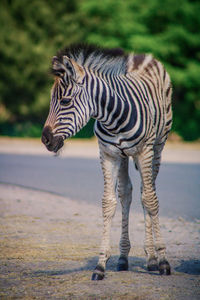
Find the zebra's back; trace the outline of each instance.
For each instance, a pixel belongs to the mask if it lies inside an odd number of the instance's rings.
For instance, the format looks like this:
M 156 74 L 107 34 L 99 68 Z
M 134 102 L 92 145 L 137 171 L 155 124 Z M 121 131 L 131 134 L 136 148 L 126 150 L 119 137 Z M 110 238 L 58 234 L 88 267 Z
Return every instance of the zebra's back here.
M 172 103 L 171 105 L 172 87 L 170 77 L 161 62 L 152 57 L 152 55 L 136 55 L 133 59 L 133 65 L 132 69 L 128 67 L 128 71 L 133 77 L 137 76 L 138 80 L 142 82 L 147 88 L 147 92 L 150 103 L 154 107 L 153 112 L 154 126 L 158 137 L 162 136 L 165 133 L 169 132 L 172 122 Z

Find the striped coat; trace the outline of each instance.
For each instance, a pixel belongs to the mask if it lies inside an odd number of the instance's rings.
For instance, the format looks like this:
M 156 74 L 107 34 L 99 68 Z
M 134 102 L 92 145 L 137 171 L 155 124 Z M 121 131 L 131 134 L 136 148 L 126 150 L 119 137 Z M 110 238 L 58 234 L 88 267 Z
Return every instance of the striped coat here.
M 65 49 L 52 59 L 52 71 L 55 76 L 55 82 L 52 89 L 49 115 L 45 124 L 42 136 L 42 140 L 48 150 L 56 152 L 63 146 L 64 140 L 74 135 L 88 122 L 91 117 L 96 119 L 95 128 L 95 133 L 99 141 L 101 163 L 104 176 L 104 193 L 102 201 L 104 224 L 99 261 L 91 279 L 98 280 L 104 277 L 106 263 L 110 256 L 110 238 L 109 238 L 111 222 L 115 212 L 117 198 L 116 186 L 122 206 L 122 231 L 120 243 L 120 257 L 118 263 L 118 270 L 126 270 L 128 266 L 128 254 L 130 250 L 130 244 L 128 230 L 129 211 L 131 202 L 132 187 L 128 172 L 129 157 L 133 158 L 141 176 L 141 199 L 145 215 L 145 250 L 147 257 L 147 265 L 149 271 L 157 269 L 162 273 L 170 274 L 170 267 L 165 254 L 166 248 L 160 233 L 158 212 L 159 208 L 158 200 L 156 195 L 155 182 L 159 169 L 162 150 L 171 127 L 172 121 L 171 96 L 172 89 L 169 76 L 162 64 L 150 55 L 143 55 L 126 54 L 120 49 L 109 50 L 101 49 L 91 46 L 76 46 Z

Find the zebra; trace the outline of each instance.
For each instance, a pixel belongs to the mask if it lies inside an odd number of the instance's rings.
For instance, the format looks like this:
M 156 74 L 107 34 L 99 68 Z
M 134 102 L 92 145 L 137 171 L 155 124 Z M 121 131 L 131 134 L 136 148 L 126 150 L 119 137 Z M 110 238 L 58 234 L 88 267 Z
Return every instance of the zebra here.
M 172 108 L 171 104 L 172 86 L 169 75 L 161 63 L 150 54 L 142 54 L 126 53 L 121 49 L 106 49 L 90 45 L 72 45 L 58 52 L 53 58 L 51 69 L 55 79 L 51 92 L 51 97 L 49 113 L 42 132 L 42 141 L 48 150 L 57 153 L 63 145 L 65 140 L 76 134 L 92 118 L 96 119 L 94 130 L 98 140 L 101 164 L 104 178 L 104 191 L 102 200 L 103 228 L 99 257 L 97 265 L 92 274 L 92 280 L 101 280 L 105 277 L 106 264 L 111 255 L 110 240 L 111 222 L 115 214 L 117 198 L 121 201 L 122 215 L 121 236 L 119 246 L 120 254 L 117 266 L 118 271 L 128 270 L 128 257 L 131 246 L 129 238 L 129 214 L 132 197 L 132 184 L 128 172 L 129 157 L 132 158 L 141 176 L 141 200 L 144 211 L 145 225 L 145 235 L 144 248 L 147 260 L 147 271 L 157 271 L 161 274 L 171 275 L 171 268 L 166 256 L 166 247 L 160 232 L 159 219 L 159 204 L 157 196 L 155 183 L 161 160 L 161 153 L 172 125 Z

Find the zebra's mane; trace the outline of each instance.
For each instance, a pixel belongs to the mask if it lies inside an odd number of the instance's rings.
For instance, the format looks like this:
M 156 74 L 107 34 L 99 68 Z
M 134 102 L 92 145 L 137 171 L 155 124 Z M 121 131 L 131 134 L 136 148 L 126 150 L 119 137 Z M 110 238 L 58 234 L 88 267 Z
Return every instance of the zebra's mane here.
M 125 74 L 127 69 L 127 56 L 122 49 L 118 48 L 112 49 L 108 49 L 102 48 L 92 45 L 87 45 L 80 44 L 76 45 L 73 45 L 62 50 L 58 52 L 57 56 L 59 61 L 62 63 L 63 61 L 63 56 L 67 56 L 75 60 L 79 64 L 89 69 L 103 74 L 108 73 L 116 75 Z

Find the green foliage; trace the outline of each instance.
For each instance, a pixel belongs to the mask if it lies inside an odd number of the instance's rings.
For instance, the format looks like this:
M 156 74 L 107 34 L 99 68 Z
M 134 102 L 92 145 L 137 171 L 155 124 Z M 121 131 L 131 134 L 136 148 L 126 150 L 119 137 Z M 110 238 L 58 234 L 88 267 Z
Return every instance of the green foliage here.
M 100 1 L 90 0 L 67 0 L 63 1 L 45 0 L 35 0 L 31 1 L 21 0 L 2 0 L 0 6 L 0 110 L 0 118 L 1 124 L 7 122 L 15 124 L 19 122 L 29 122 L 33 124 L 43 124 L 48 113 L 50 89 L 54 79 L 48 74 L 52 56 L 64 46 L 77 42 L 86 42 L 108 47 L 123 47 L 126 51 L 143 52 L 149 52 L 162 61 L 171 75 L 174 89 L 174 122 L 173 129 L 187 140 L 193 140 L 199 138 L 200 134 L 200 20 L 200 1 L 182 0 L 178 1 L 170 0 L 161 1 L 155 0 L 104 0 Z M 93 123 L 91 122 L 80 135 L 87 136 L 88 128 L 91 130 Z M 0 129 L 4 128 L 0 124 Z
M 25 122 L 20 122 L 14 123 L 6 122 L 0 123 L 0 135 L 10 136 L 15 137 L 40 137 L 41 135 L 42 128 L 42 124 L 32 123 L 27 121 Z
M 13 0 L 9 1 L 3 0 L 0 5 L 0 67 L 1 71 L 0 90 L 0 104 L 4 106 L 10 113 L 10 119 L 15 122 L 19 121 L 30 120 L 39 122 L 40 121 L 44 122 L 47 115 L 50 91 L 53 80 L 48 73 L 52 56 L 62 47 L 66 39 L 68 43 L 72 43 L 80 39 L 79 30 L 78 25 L 71 25 L 76 19 L 73 14 L 75 7 L 75 0 L 72 5 L 71 0 L 61 3 L 57 3 L 53 0 L 47 1 L 36 0 L 29 2 L 25 0 Z
M 93 129 L 95 120 L 94 119 L 90 119 L 90 120 L 86 126 L 82 128 L 82 130 L 76 134 L 75 138 L 90 138 L 94 136 L 94 132 Z

